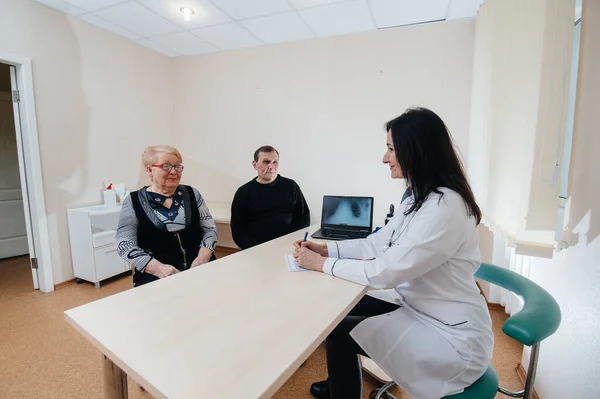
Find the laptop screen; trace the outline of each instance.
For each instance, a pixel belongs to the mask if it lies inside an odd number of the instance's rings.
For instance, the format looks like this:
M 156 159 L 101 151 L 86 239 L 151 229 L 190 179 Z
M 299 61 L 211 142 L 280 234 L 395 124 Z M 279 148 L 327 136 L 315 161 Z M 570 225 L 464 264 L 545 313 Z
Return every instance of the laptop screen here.
M 322 225 L 350 227 L 356 227 L 366 229 L 371 229 L 372 224 L 373 204 L 373 197 L 354 197 L 332 196 L 323 196 Z

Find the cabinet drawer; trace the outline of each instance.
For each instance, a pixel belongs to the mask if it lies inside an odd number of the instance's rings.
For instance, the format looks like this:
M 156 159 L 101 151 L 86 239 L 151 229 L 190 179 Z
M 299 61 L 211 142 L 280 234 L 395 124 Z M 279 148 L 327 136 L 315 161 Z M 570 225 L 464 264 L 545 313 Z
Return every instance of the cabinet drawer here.
M 90 224 L 92 229 L 105 230 L 111 230 L 117 228 L 120 215 L 120 210 L 119 212 L 115 207 L 115 211 L 102 213 L 94 213 L 90 214 Z
M 125 261 L 118 256 L 117 247 L 116 245 L 110 245 L 100 248 L 94 249 L 94 255 L 96 271 L 96 277 L 97 281 L 100 281 L 118 274 L 126 270 Z
M 94 248 L 102 247 L 106 245 L 110 245 L 115 244 L 116 238 L 116 230 L 109 230 L 93 234 L 92 239 L 92 243 Z

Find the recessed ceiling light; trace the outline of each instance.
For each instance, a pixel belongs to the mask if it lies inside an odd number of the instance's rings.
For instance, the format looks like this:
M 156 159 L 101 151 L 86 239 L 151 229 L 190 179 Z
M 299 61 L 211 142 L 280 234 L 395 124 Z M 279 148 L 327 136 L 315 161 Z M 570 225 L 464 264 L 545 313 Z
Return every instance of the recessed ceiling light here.
M 191 15 L 195 14 L 195 11 L 192 9 L 188 7 L 182 7 L 181 6 L 180 11 L 184 16 L 185 21 L 189 21 L 191 16 Z

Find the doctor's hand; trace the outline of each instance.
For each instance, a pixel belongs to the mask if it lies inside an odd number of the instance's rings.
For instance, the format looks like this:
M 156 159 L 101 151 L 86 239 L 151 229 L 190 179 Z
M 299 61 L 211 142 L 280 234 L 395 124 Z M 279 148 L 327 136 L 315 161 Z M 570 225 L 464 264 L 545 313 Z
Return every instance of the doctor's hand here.
M 294 246 L 296 250 L 300 249 L 302 247 L 307 248 L 312 251 L 322 256 L 327 257 L 328 255 L 328 249 L 326 244 L 320 244 L 310 241 L 309 241 L 298 240 L 294 242 Z
M 303 246 L 296 249 L 293 255 L 298 265 L 306 269 L 311 270 L 322 272 L 323 268 L 326 258 L 317 253 L 307 248 L 309 247 L 303 245 Z M 303 244 L 307 244 L 305 241 Z

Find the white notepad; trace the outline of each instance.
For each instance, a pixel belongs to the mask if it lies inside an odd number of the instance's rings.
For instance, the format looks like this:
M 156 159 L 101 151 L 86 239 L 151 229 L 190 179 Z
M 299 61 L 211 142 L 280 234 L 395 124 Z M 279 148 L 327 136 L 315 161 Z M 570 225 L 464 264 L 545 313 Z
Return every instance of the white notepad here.
M 285 255 L 286 260 L 288 267 L 288 271 L 293 272 L 303 272 L 310 271 L 307 269 L 303 269 L 305 268 L 300 267 L 293 256 L 288 254 L 289 255 Z

